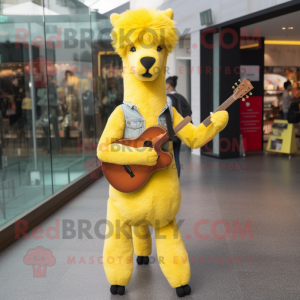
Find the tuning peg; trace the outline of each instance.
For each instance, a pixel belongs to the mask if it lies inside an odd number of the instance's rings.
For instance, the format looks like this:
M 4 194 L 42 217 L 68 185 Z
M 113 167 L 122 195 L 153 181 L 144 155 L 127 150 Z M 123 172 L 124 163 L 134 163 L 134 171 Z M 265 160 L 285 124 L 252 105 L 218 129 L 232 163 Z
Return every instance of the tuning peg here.
M 241 82 L 240 78 L 238 81 Z
M 252 95 L 252 92 L 249 92 L 249 95 Z
M 245 101 L 245 98 L 242 98 L 242 101 Z
M 233 89 L 236 89 L 234 88 L 236 87 L 232 86 Z
M 237 85 L 239 84 L 235 83 L 236 86 L 239 86 Z
M 249 98 L 248 94 L 247 96 L 246 94 L 246 98 Z

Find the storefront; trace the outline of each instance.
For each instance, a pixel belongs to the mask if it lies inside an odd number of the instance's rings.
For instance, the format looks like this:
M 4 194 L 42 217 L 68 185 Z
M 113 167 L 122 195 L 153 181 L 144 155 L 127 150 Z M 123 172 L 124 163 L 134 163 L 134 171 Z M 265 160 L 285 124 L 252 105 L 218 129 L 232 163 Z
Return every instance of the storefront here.
M 100 165 L 95 155 L 97 143 L 110 114 L 123 100 L 122 61 L 113 50 L 109 34 L 112 28 L 109 19 L 110 11 L 105 15 L 93 12 L 79 1 L 45 1 L 45 7 L 29 2 L 13 5 L 8 2 L 1 7 L 0 24 L 0 185 L 0 229 L 6 226 L 17 217 L 48 201 L 53 195 L 78 181 Z M 99 175 L 99 168 L 96 174 L 90 174 L 90 179 Z
M 261 151 L 266 149 L 266 142 L 268 141 L 274 119 L 280 118 L 281 96 L 284 90 L 283 83 L 289 79 L 292 84 L 295 101 L 299 100 L 300 63 L 299 58 L 300 48 L 298 32 L 300 13 L 300 1 L 291 1 L 286 3 L 211 27 L 201 30 L 201 53 L 200 57 L 202 70 L 201 77 L 201 98 L 206 100 L 201 102 L 201 120 L 205 119 L 209 113 L 217 109 L 232 93 L 232 87 L 236 88 L 239 79 L 245 78 L 250 80 L 254 88 L 253 93 L 246 101 L 237 100 L 227 109 L 230 115 L 228 126 L 212 141 L 202 149 L 202 154 L 222 158 L 231 158 L 238 157 L 245 151 Z

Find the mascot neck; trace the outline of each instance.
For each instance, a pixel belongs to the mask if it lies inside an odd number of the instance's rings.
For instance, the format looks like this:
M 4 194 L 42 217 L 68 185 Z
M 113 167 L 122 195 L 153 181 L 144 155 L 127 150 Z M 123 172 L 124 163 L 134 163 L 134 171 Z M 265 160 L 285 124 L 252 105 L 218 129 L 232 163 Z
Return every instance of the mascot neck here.
M 124 101 L 135 104 L 138 108 L 141 114 L 144 116 L 149 112 L 149 109 L 153 111 L 154 110 L 159 114 L 167 103 L 166 99 L 165 80 L 165 69 L 166 61 L 163 65 L 162 69 L 157 78 L 153 81 L 141 81 L 136 78 L 134 74 L 129 74 L 129 72 L 125 72 L 124 77 Z M 129 67 L 126 67 L 125 70 L 130 69 Z

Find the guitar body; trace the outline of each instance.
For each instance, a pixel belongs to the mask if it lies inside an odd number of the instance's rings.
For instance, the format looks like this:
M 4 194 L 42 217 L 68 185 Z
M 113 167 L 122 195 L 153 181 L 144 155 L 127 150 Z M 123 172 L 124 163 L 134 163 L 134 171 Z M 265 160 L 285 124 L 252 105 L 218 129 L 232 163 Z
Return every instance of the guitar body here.
M 102 169 L 105 176 L 109 183 L 116 189 L 121 192 L 125 193 L 129 193 L 134 192 L 140 189 L 147 181 L 153 172 L 160 169 L 165 168 L 171 165 L 173 157 L 172 154 L 160 148 L 160 152 L 158 160 L 156 165 L 152 166 L 140 165 L 130 165 L 126 166 L 103 162 L 102 163 Z M 136 138 L 122 139 L 114 142 L 114 144 L 120 144 L 118 151 L 122 151 L 121 149 L 122 145 L 123 145 L 135 148 L 145 147 L 149 147 L 153 148 L 153 145 L 157 138 L 159 136 L 166 133 L 166 129 L 162 126 L 156 125 L 145 130 L 140 136 Z

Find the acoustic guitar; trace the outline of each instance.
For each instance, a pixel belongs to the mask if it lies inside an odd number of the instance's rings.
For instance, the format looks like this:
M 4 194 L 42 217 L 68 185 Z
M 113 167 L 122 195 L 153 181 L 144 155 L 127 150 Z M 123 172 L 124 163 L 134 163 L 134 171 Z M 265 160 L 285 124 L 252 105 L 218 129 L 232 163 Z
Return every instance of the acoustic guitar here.
M 165 143 L 169 141 L 169 136 L 165 127 L 160 125 L 156 125 L 146 129 L 138 138 L 126 138 L 115 141 L 114 144 L 119 144 L 121 148 L 122 145 L 136 148 L 145 147 L 150 147 L 154 149 L 158 155 L 157 164 L 153 166 L 139 165 L 119 165 L 111 163 L 102 162 L 102 170 L 109 183 L 117 190 L 124 193 L 129 193 L 137 191 L 145 184 L 152 174 L 157 170 L 169 167 L 172 163 L 173 155 L 171 152 L 166 151 L 162 148 Z M 254 88 L 248 80 L 244 79 L 239 85 L 236 82 L 236 87 L 233 86 L 234 90 L 233 95 L 226 100 L 215 112 L 223 110 L 227 108 L 236 100 L 243 98 L 248 93 Z M 191 121 L 191 117 L 187 116 L 178 124 L 174 128 L 175 135 L 179 131 Z M 202 122 L 207 127 L 211 122 L 210 116 Z
M 154 148 L 158 156 L 157 164 L 153 166 L 139 165 L 119 165 L 110 163 L 102 162 L 102 169 L 105 176 L 109 183 L 116 189 L 124 193 L 130 193 L 138 190 L 145 184 L 153 172 L 160 169 L 166 168 L 171 165 L 173 157 L 172 153 L 162 149 L 163 144 L 169 141 L 169 136 L 165 127 L 160 125 L 156 125 L 148 128 L 137 138 L 128 138 L 119 140 L 114 143 L 136 148 L 143 147 L 149 147 Z M 173 128 L 175 133 L 175 134 L 191 121 L 191 118 L 188 116 Z

